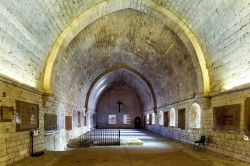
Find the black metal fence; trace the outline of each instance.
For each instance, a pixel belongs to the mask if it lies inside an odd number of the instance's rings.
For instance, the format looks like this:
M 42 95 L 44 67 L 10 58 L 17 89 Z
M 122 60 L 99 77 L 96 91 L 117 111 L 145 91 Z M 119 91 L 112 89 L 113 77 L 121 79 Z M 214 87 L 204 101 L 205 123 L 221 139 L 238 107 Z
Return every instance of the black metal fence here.
M 80 143 L 81 147 L 99 146 L 116 145 L 120 145 L 120 130 L 118 129 L 94 129 L 80 136 Z

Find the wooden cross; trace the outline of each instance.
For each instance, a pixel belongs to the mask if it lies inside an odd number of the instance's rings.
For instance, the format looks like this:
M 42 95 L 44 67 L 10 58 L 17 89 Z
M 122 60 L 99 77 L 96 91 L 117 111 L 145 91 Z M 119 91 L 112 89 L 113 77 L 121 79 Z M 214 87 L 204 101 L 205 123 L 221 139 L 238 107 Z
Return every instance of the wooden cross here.
M 120 100 L 116 103 L 119 105 L 119 112 L 120 114 L 121 105 L 123 104 Z

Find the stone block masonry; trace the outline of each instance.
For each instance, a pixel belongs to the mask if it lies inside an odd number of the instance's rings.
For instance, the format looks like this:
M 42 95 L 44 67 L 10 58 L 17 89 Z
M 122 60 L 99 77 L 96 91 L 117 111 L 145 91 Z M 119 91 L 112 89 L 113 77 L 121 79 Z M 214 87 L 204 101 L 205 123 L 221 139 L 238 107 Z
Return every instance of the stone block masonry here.
M 29 156 L 31 152 L 31 142 L 30 131 L 16 132 L 16 122 L 0 122 L 0 165 L 4 165 L 13 163 L 22 159 Z M 44 149 L 43 125 L 43 117 L 44 111 L 42 103 L 41 92 L 25 86 L 17 84 L 7 79 L 1 78 L 0 83 L 0 98 L 2 106 L 9 106 L 7 107 L 13 106 L 16 111 L 16 100 L 28 102 L 38 104 L 40 109 L 39 112 L 39 130 L 41 133 L 39 136 L 34 138 L 34 151 L 39 151 Z M 7 95 L 3 95 L 4 92 Z
M 57 110 L 54 108 L 61 103 L 53 99 L 50 104 L 43 102 L 43 93 L 32 88 L 25 86 L 4 78 L 0 78 L 0 98 L 2 106 L 13 106 L 16 113 L 16 100 L 37 104 L 39 105 L 39 129 L 40 135 L 34 138 L 34 152 L 47 149 L 48 150 L 65 150 L 67 147 L 67 142 L 71 139 L 75 138 L 82 134 L 88 130 L 88 126 L 83 126 L 79 128 L 75 128 L 71 131 L 67 131 L 64 129 L 58 130 L 57 134 L 49 136 L 44 136 L 44 113 L 53 113 L 57 114 Z M 3 166 L 8 165 L 23 159 L 31 155 L 31 142 L 30 131 L 16 132 L 16 122 L 0 122 L 0 165 Z M 65 109 L 65 115 L 70 114 L 71 110 L 71 106 Z M 44 107 L 44 104 L 51 107 Z M 6 95 L 2 96 L 4 92 Z
M 207 138 L 207 148 L 212 151 L 218 152 L 231 157 L 234 157 L 240 160 L 250 162 L 250 141 L 245 138 L 250 137 L 246 131 L 244 125 L 247 117 L 244 116 L 245 111 L 247 111 L 244 106 L 246 98 L 250 96 L 250 89 L 244 89 L 246 90 L 234 91 L 229 93 L 221 94 L 217 96 L 211 96 L 211 103 L 210 107 L 206 108 L 200 103 L 201 108 L 201 128 L 189 128 L 189 120 L 188 111 L 190 111 L 191 105 L 194 103 L 199 103 L 198 100 L 194 99 L 189 101 L 181 102 L 177 104 L 169 105 L 163 107 L 158 111 L 170 111 L 171 108 L 175 108 L 177 110 L 180 108 L 186 108 L 186 128 L 182 131 L 177 125 L 172 127 L 164 127 L 157 124 L 155 125 L 147 125 L 146 128 L 151 131 L 180 141 L 185 143 L 192 144 L 194 143 L 194 141 L 199 139 L 201 135 L 205 135 Z M 226 105 L 232 105 L 235 104 L 241 104 L 240 117 L 240 131 L 215 131 L 213 128 L 213 107 L 221 106 Z M 178 117 L 176 117 L 176 125 L 178 121 Z

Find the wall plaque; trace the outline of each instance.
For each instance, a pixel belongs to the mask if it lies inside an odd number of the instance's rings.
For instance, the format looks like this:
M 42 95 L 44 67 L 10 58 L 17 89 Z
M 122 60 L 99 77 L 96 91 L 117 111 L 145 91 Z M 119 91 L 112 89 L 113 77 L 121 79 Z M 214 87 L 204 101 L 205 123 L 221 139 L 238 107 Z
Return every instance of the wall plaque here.
M 44 130 L 46 131 L 57 130 L 57 115 L 49 114 L 45 114 L 44 121 L 45 125 L 44 123 Z
M 168 127 L 169 125 L 169 112 L 164 112 L 164 127 Z
M 77 112 L 77 116 L 78 122 L 77 127 L 81 127 L 81 112 Z
M 250 98 L 246 98 L 245 101 L 244 117 L 245 125 L 245 131 L 247 135 L 250 135 Z
M 214 114 L 214 130 L 231 131 L 239 131 L 240 125 L 240 104 L 235 104 L 237 105 L 230 105 L 215 107 L 213 108 Z
M 0 109 L 0 122 L 12 122 L 14 117 L 14 109 L 13 107 L 1 106 Z
M 87 116 L 84 116 L 84 126 L 87 126 Z
M 123 124 L 131 124 L 131 116 L 129 115 L 123 115 Z
M 65 123 L 66 121 L 65 129 L 68 130 L 72 130 L 72 116 L 65 116 Z
M 149 125 L 152 125 L 152 114 L 149 114 Z
M 183 109 L 179 109 L 178 112 L 178 128 L 182 129 L 183 131 L 185 128 L 185 108 Z
M 39 128 L 39 106 L 40 105 L 31 103 L 20 101 L 16 101 L 16 114 L 18 121 L 17 125 L 16 126 L 16 130 L 19 131 L 25 131 L 33 129 L 35 129 Z
M 109 124 L 116 124 L 116 115 L 109 115 Z
M 93 114 L 92 117 L 92 121 L 95 126 L 96 124 L 96 114 Z

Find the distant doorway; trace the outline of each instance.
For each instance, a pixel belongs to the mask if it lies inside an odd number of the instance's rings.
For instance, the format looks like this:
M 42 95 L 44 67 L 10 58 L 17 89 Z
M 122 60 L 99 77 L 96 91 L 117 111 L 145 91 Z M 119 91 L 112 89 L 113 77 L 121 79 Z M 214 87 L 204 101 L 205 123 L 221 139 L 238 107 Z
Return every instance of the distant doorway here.
M 136 117 L 135 120 L 135 128 L 137 129 L 141 128 L 141 118 L 140 117 Z

